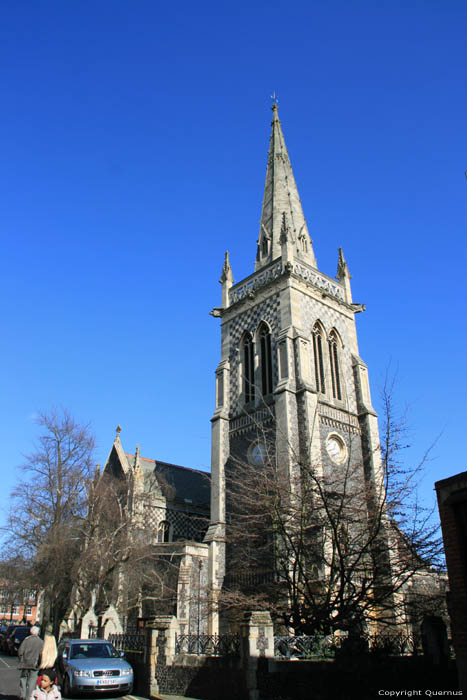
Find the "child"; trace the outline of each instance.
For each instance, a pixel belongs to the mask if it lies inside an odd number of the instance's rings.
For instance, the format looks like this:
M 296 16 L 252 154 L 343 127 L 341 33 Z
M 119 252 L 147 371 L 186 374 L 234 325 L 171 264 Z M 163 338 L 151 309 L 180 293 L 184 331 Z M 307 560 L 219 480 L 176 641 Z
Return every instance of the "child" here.
M 38 681 L 38 685 L 31 695 L 30 700 L 61 700 L 61 694 L 56 685 L 55 684 L 55 671 L 47 669 L 41 672 Z

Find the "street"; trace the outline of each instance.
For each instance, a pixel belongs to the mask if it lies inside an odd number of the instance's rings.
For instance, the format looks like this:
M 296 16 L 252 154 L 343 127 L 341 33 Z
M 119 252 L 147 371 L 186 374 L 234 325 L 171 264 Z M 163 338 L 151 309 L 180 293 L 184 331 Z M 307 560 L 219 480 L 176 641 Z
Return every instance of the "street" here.
M 0 700 L 18 700 L 19 696 L 19 679 L 20 673 L 17 667 L 18 665 L 18 658 L 15 656 L 9 656 L 3 652 L 0 652 Z M 113 699 L 122 697 L 114 694 L 112 695 L 109 694 L 105 696 Z M 128 699 L 132 697 L 127 695 Z M 79 700 L 77 699 L 70 699 L 73 700 Z
M 0 652 L 0 700 L 19 700 L 19 679 L 20 673 L 17 668 L 18 664 L 18 658 L 9 656 L 3 652 Z M 144 700 L 133 695 L 123 696 L 118 696 L 114 694 L 106 694 L 104 697 L 113 699 L 122 698 L 122 700 Z M 196 700 L 179 696 L 161 696 L 161 700 Z M 78 698 L 73 698 L 72 700 L 78 700 Z
M 11 657 L 0 651 L 0 698 L 3 700 L 16 700 L 19 692 L 19 672 L 17 669 L 18 661 L 17 657 Z

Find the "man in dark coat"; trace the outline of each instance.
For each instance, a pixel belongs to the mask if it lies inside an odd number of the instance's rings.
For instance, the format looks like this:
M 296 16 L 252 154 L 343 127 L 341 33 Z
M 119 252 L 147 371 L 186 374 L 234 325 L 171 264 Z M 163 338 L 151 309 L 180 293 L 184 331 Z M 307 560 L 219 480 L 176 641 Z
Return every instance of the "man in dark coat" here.
M 26 637 L 21 644 L 18 650 L 18 655 L 19 661 L 18 668 L 21 672 L 20 679 L 20 694 L 21 700 L 30 700 L 31 695 L 35 688 L 38 674 L 39 664 L 43 643 L 42 639 L 39 638 L 39 627 L 33 626 L 30 630 L 30 636 Z

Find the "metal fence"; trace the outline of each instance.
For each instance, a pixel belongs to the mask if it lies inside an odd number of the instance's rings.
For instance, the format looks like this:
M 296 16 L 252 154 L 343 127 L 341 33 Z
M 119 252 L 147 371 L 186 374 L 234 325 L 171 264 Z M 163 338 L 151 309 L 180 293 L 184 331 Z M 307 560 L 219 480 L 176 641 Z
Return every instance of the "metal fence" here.
M 140 633 L 125 633 L 123 634 L 111 634 L 108 639 L 118 651 L 131 652 L 144 652 L 145 635 Z
M 175 652 L 179 654 L 192 654 L 210 656 L 240 656 L 240 637 L 237 635 L 205 635 L 185 634 L 183 635 L 176 635 L 175 640 Z
M 333 658 L 337 649 L 341 647 L 342 638 L 336 635 L 322 635 L 317 634 L 309 636 L 274 636 L 274 657 L 280 659 L 300 659 L 323 658 Z
M 324 635 L 318 634 L 308 636 L 304 635 L 298 636 L 274 636 L 274 657 L 279 660 L 294 659 L 304 660 L 309 659 L 333 659 L 339 650 L 380 653 L 393 656 L 417 655 L 422 653 L 420 641 L 417 637 L 400 633 L 393 635 L 363 635 L 355 638 L 344 635 Z

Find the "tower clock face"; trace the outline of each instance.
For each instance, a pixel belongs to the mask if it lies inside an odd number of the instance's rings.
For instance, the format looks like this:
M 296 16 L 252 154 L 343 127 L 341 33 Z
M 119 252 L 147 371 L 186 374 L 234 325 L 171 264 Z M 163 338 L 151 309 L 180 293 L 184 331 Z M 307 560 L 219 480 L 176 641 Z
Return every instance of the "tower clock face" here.
M 339 435 L 335 434 L 328 435 L 328 438 L 326 444 L 326 448 L 328 453 L 332 460 L 336 463 L 342 463 L 346 456 L 346 450 L 345 443 Z

